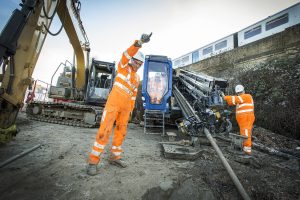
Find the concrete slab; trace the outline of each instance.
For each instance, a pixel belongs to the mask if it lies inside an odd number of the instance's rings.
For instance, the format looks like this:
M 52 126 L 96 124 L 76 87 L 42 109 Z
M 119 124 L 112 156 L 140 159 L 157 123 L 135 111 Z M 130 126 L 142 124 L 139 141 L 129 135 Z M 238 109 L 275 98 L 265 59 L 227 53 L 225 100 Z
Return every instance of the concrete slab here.
M 187 146 L 168 144 L 162 144 L 164 153 L 164 156 L 167 158 L 181 159 L 190 160 L 194 160 L 199 156 L 200 150 L 200 149 L 191 146 Z
M 172 132 L 166 132 L 167 136 L 168 136 L 168 140 L 171 141 L 175 141 L 175 139 L 177 135 L 176 133 Z

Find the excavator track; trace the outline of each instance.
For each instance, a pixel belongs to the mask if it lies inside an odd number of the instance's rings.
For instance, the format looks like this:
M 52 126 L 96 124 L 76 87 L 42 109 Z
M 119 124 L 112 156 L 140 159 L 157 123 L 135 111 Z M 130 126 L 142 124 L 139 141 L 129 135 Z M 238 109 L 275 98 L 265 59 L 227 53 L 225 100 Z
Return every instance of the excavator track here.
M 53 102 L 34 101 L 27 105 L 26 114 L 29 119 L 33 120 L 42 121 L 50 123 L 60 124 L 65 125 L 81 127 L 91 128 L 99 126 L 99 123 L 102 115 L 103 107 L 95 106 L 84 105 L 76 103 L 62 102 L 59 103 Z

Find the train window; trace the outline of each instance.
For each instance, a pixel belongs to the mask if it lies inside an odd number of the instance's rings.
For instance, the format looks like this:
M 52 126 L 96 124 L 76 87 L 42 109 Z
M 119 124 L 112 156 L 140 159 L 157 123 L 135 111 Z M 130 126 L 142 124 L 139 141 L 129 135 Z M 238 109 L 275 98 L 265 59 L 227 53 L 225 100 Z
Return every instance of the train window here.
M 185 56 L 187 57 L 182 58 L 182 62 L 184 63 L 189 61 L 189 56 Z
M 215 46 L 215 50 L 217 50 L 227 47 L 227 40 L 223 40 L 225 41 L 222 41 L 216 44 Z
M 289 21 L 288 17 L 288 13 L 285 14 L 280 16 L 266 23 L 266 30 L 269 30 L 279 26 L 288 22 Z
M 252 37 L 261 33 L 262 29 L 261 30 L 261 25 L 258 26 L 252 29 L 245 32 L 244 35 L 244 39 L 247 39 Z
M 176 66 L 180 65 L 181 60 L 176 60 L 174 63 L 175 67 Z
M 199 61 L 199 52 L 198 51 L 194 51 L 192 54 L 192 62 L 194 63 Z
M 204 49 L 203 50 L 203 55 L 205 55 L 211 53 L 212 53 L 213 49 L 213 47 L 211 46 L 209 47 L 208 47 Z

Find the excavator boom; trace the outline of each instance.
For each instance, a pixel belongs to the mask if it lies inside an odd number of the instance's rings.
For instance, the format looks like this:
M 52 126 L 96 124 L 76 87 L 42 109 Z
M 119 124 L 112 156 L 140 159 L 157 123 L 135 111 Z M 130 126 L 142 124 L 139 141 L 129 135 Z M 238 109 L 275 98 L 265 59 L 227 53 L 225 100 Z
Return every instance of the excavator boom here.
M 0 35 L 0 112 L 0 130 L 7 129 L 15 124 L 16 118 L 19 110 L 23 105 L 24 96 L 27 88 L 32 82 L 32 74 L 45 40 L 48 33 L 55 35 L 49 31 L 52 20 L 56 13 L 57 13 L 66 32 L 68 36 L 75 53 L 77 66 L 76 75 L 76 89 L 83 90 L 85 83 L 85 66 L 89 62 L 85 60 L 88 58 L 89 47 L 89 43 L 82 24 L 79 13 L 81 3 L 77 0 L 26 0 L 21 4 L 21 9 L 16 9 L 7 23 Z

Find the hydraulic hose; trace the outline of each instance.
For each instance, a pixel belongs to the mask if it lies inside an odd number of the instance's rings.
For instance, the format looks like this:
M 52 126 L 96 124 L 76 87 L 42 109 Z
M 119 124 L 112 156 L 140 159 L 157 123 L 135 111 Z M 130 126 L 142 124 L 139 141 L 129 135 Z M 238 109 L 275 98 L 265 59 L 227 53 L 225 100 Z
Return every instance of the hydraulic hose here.
M 45 5 L 45 1 L 43 1 L 43 6 L 42 6 L 44 14 L 47 19 L 51 19 L 52 20 L 53 19 L 55 14 L 56 14 L 57 8 L 59 4 L 59 0 L 58 0 L 56 4 L 55 8 L 51 16 L 49 17 L 46 10 Z

